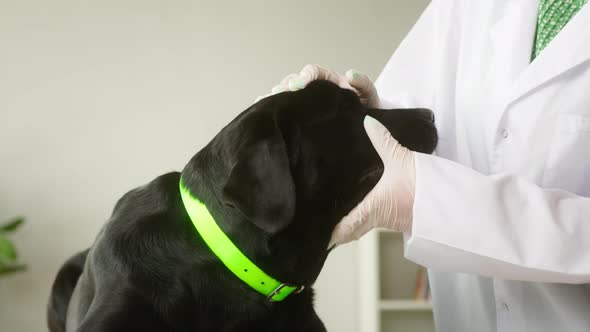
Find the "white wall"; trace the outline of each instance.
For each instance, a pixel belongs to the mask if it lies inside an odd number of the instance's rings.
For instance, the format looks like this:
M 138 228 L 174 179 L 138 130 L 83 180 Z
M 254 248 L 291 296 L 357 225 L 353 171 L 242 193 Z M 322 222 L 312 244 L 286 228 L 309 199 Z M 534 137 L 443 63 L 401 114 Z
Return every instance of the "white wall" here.
M 0 331 L 45 331 L 45 306 L 50 285 L 59 266 L 67 257 L 90 244 L 102 223 L 107 219 L 116 200 L 126 191 L 168 171 L 178 170 L 226 123 L 288 73 L 299 70 L 305 63 L 320 63 L 342 71 L 353 66 L 375 76 L 425 5 L 426 0 L 374 0 L 352 1 L 323 0 L 272 1 L 118 0 L 86 1 L 0 0 L 0 221 L 23 213 L 29 222 L 14 238 L 24 261 L 30 265 L 29 272 L 0 279 Z M 317 285 L 317 307 L 330 331 L 359 331 L 357 309 L 357 245 L 352 244 L 337 250 L 329 259 Z

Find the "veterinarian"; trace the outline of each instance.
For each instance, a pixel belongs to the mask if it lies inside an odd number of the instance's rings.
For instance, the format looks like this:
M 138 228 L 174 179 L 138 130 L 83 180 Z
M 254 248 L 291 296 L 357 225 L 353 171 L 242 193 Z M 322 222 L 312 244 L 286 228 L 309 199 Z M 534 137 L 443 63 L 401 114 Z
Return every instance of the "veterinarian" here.
M 367 76 L 353 70 L 342 75 L 315 65 L 306 66 L 300 73 L 289 75 L 272 92 L 301 89 L 313 79 L 327 79 L 357 92 L 365 104 L 383 108 L 427 107 L 435 112 L 440 141 L 435 156 L 414 153 L 399 145 L 376 120 L 366 118 L 364 127 L 385 164 L 385 172 L 377 186 L 335 229 L 332 244 L 341 244 L 358 238 L 374 227 L 385 227 L 405 233 L 405 257 L 429 268 L 437 332 L 470 331 L 547 331 L 590 331 L 590 150 L 590 8 L 586 0 L 454 1 L 433 0 L 389 61 L 373 86 Z

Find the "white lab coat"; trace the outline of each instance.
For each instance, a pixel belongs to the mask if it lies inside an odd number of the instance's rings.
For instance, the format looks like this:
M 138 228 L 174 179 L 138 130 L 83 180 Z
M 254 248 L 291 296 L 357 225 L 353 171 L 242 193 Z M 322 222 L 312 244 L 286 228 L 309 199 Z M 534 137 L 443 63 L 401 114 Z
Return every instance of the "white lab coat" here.
M 531 62 L 539 1 L 524 0 L 435 0 L 429 6 L 389 61 L 375 84 L 384 105 L 418 106 L 431 108 L 435 113 L 440 140 L 436 153 L 439 157 L 418 154 L 416 165 L 417 182 L 412 231 L 405 235 L 405 257 L 429 267 L 433 294 L 435 323 L 439 332 L 487 331 L 518 332 L 590 331 L 590 254 L 590 4 L 585 5 L 543 51 Z

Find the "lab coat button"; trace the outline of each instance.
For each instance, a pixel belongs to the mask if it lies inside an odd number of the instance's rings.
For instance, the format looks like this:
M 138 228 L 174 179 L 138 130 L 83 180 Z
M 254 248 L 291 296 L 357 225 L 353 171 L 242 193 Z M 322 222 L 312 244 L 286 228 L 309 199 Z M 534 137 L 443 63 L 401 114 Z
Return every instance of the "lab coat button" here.
M 503 138 L 507 138 L 509 134 L 507 129 L 503 129 L 501 133 L 501 134 Z

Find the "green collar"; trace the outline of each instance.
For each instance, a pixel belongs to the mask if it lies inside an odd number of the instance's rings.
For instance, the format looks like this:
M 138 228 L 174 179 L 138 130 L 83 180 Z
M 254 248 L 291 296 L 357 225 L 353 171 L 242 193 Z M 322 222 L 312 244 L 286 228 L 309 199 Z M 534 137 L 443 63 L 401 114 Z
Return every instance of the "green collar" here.
M 247 256 L 243 254 L 240 250 L 222 230 L 215 221 L 204 204 L 192 195 L 180 180 L 180 193 L 185 208 L 193 224 L 200 235 L 212 251 L 228 269 L 232 271 L 238 278 L 260 293 L 266 296 L 269 301 L 281 301 L 293 292 L 298 293 L 302 291 L 305 286 L 295 286 L 280 282 L 268 275 L 251 261 Z

